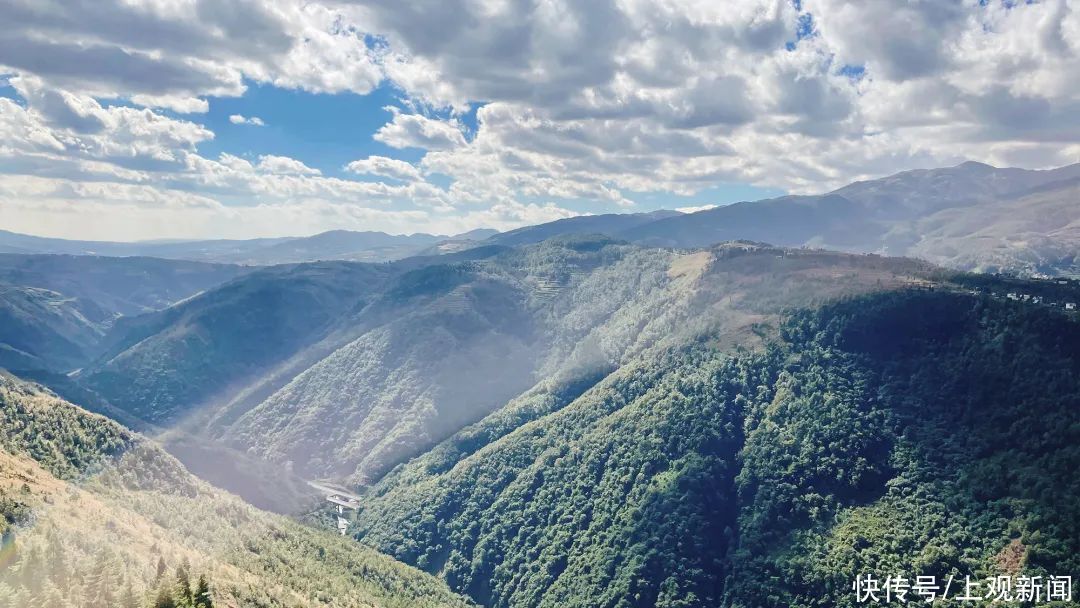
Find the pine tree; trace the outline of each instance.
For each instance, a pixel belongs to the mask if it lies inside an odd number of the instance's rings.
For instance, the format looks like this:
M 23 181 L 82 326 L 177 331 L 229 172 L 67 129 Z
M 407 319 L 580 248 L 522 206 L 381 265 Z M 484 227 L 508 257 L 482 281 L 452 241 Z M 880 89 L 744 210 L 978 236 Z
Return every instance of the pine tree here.
M 151 608 L 178 608 L 177 604 L 174 600 L 168 588 L 163 586 L 159 591 Z
M 189 570 L 190 570 L 189 562 L 185 559 L 183 563 L 177 567 L 174 593 L 174 597 L 178 606 L 182 608 L 190 608 L 193 604 Z
M 43 591 L 41 595 L 40 602 L 43 607 L 52 608 L 65 608 L 70 605 L 65 599 L 60 590 L 51 582 L 47 582 L 44 586 Z
M 167 570 L 167 566 L 163 557 L 164 556 L 160 556 L 156 567 L 156 571 L 155 582 L 159 582 L 166 572 Z
M 119 566 L 107 549 L 102 549 L 97 556 L 93 568 L 86 581 L 86 601 L 84 605 L 90 608 L 111 608 L 116 605 L 118 584 L 117 577 Z
M 124 591 L 120 597 L 119 604 L 120 608 L 139 608 L 140 603 L 129 581 L 126 585 Z
M 194 594 L 193 604 L 194 608 L 213 608 L 213 603 L 211 598 L 209 586 L 205 576 L 200 574 Z
M 64 549 L 60 535 L 54 528 L 50 528 L 46 536 L 46 542 L 45 549 L 46 561 L 50 569 L 50 576 L 53 581 L 60 589 L 67 589 L 70 583 L 69 577 L 71 569 L 68 563 L 67 553 Z

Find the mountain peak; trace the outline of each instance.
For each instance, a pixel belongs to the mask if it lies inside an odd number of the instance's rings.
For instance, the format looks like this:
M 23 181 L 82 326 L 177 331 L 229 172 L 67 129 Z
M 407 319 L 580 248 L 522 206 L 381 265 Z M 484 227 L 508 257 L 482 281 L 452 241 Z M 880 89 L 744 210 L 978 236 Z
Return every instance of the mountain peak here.
M 969 160 L 955 166 L 956 169 L 975 170 L 985 171 L 990 170 L 995 170 L 998 168 L 982 162 Z

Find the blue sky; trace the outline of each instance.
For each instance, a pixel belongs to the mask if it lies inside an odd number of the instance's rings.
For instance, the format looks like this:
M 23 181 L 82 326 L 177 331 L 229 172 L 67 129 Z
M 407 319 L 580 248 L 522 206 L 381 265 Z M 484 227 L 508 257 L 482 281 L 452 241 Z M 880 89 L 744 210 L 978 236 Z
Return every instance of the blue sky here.
M 425 150 L 413 147 L 395 148 L 375 140 L 372 135 L 393 118 L 390 106 L 409 111 L 401 89 L 385 83 L 366 94 L 351 93 L 319 94 L 248 82 L 248 88 L 243 96 L 209 98 L 209 110 L 199 121 L 215 132 L 215 138 L 198 146 L 201 153 L 214 158 L 223 152 L 251 159 L 267 154 L 287 156 L 297 159 L 329 176 L 369 179 L 376 178 L 350 175 L 344 168 L 346 164 L 356 159 L 376 155 L 416 163 L 424 157 Z M 689 195 L 681 195 L 668 192 L 626 192 L 627 198 L 637 203 L 631 210 L 613 203 L 601 204 L 585 199 L 562 199 L 563 206 L 579 212 L 632 212 L 722 204 L 780 196 L 786 192 L 782 188 L 755 186 L 743 183 L 719 183 Z M 477 129 L 476 111 L 483 104 L 473 102 L 466 111 L 455 114 L 470 135 Z M 265 125 L 232 124 L 228 117 L 236 115 L 261 118 Z M 446 175 L 435 175 L 428 179 L 446 185 L 451 181 Z M 452 112 L 433 110 L 431 116 L 447 118 Z
M 968 3 L 817 0 L 743 0 L 729 4 L 681 0 L 474 2 L 348 4 L 315 0 L 251 0 L 238 20 L 230 0 L 177 1 L 104 0 L 91 6 L 31 3 L 9 16 L 0 55 L 0 229 L 71 238 L 233 238 L 309 234 L 332 229 L 454 233 L 481 227 L 508 229 L 579 214 L 694 208 L 777 196 L 825 192 L 855 180 L 974 160 L 1001 166 L 1052 167 L 1080 161 L 1080 52 L 1078 8 L 1065 1 Z
M 414 163 L 423 156 L 423 150 L 406 148 L 398 150 L 372 139 L 372 134 L 393 117 L 385 106 L 399 105 L 399 94 L 390 86 L 384 85 L 365 95 L 348 92 L 333 94 L 320 94 L 249 83 L 244 96 L 209 98 L 209 110 L 201 119 L 215 134 L 215 139 L 200 146 L 200 152 L 214 158 L 222 152 L 253 158 L 266 154 L 291 156 L 330 175 L 339 175 L 343 166 L 352 160 L 372 155 L 390 156 Z M 228 117 L 235 114 L 259 117 L 267 124 L 260 127 L 243 124 L 231 124 Z

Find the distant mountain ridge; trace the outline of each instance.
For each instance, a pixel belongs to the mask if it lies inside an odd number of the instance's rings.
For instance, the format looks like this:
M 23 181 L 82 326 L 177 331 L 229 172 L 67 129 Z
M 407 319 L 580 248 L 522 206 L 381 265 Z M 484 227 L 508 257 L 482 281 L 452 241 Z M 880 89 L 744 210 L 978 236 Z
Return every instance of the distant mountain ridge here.
M 1046 171 L 998 167 L 967 161 L 954 167 L 906 171 L 882 178 L 856 182 L 825 194 L 788 196 L 735 203 L 687 214 L 671 211 L 631 214 L 584 215 L 512 230 L 489 238 L 486 242 L 517 246 L 560 235 L 602 234 L 649 246 L 697 248 L 724 241 L 746 239 L 790 247 L 808 247 L 859 253 L 917 257 L 948 267 L 970 271 L 1080 276 L 1080 163 Z
M 950 168 L 908 171 L 880 179 L 857 182 L 823 195 L 782 197 L 760 201 L 738 203 L 640 225 L 614 235 L 647 245 L 699 248 L 718 241 L 738 238 L 758 240 L 784 246 L 805 246 L 853 252 L 873 252 L 885 255 L 919 257 L 934 263 L 965 270 L 1079 275 L 1080 246 L 1080 164 L 1044 171 L 992 167 L 984 164 L 969 162 Z
M 109 311 L 112 316 L 125 315 L 130 316 L 157 310 L 250 271 L 251 270 L 234 265 L 139 257 L 117 257 L 58 255 L 24 255 L 0 254 L 0 282 L 16 285 L 25 285 L 54 290 L 69 296 L 91 301 Z
M 417 255 L 439 255 L 485 245 L 521 246 L 564 235 L 602 234 L 646 245 L 682 248 L 704 247 L 721 241 L 745 239 L 792 247 L 810 247 L 862 253 L 919 257 L 944 266 L 973 271 L 1080 276 L 1080 163 L 1049 170 L 999 168 L 972 161 L 952 167 L 905 171 L 878 179 L 859 181 L 821 195 L 792 195 L 755 201 L 739 202 L 692 213 L 664 210 L 638 213 L 581 215 L 499 233 L 486 228 L 451 236 L 425 234 L 391 235 L 382 232 L 335 230 L 312 236 L 262 239 L 125 243 L 67 241 L 35 237 L 0 231 L 0 252 L 128 256 L 133 255 L 257 265 L 327 260 L 390 261 Z
M 158 310 L 250 271 L 240 266 L 134 257 L 116 258 L 93 256 L 0 254 L 0 367 L 23 372 L 34 370 L 63 373 L 87 363 L 99 353 L 103 338 L 119 318 Z
M 332 260 L 375 261 L 395 260 L 415 255 L 443 241 L 456 240 L 479 241 L 498 232 L 490 229 L 479 229 L 455 236 L 435 235 L 423 233 L 396 235 L 374 231 L 333 230 L 306 237 L 285 237 L 238 240 L 178 240 L 131 242 L 81 241 L 32 236 L 0 230 L 0 253 L 31 254 L 57 254 L 123 257 L 137 256 L 170 259 L 251 265 L 267 265 Z
M 554 237 L 568 235 L 599 234 L 618 236 L 635 227 L 652 224 L 652 222 L 682 215 L 679 211 L 660 210 L 651 212 L 641 213 L 585 215 L 562 219 L 538 225 L 528 226 L 491 236 L 484 242 L 510 246 L 515 246 L 535 243 Z

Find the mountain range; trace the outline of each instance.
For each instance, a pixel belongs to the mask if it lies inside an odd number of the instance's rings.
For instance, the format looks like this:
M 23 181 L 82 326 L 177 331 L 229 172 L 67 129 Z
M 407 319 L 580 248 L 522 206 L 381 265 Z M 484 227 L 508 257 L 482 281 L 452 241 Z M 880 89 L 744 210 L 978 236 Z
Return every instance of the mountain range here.
M 967 163 L 854 184 L 820 196 L 790 196 L 699 211 L 582 216 L 501 233 L 479 232 L 417 244 L 412 256 L 385 252 L 401 243 L 368 234 L 365 251 L 384 251 L 379 261 L 357 261 L 355 232 L 259 243 L 241 265 L 152 258 L 46 254 L 0 254 L 0 364 L 24 379 L 0 375 L 1 505 L 18 546 L 16 575 L 75 528 L 85 536 L 64 549 L 74 560 L 47 577 L 66 602 L 98 584 L 99 562 L 124 565 L 116 582 L 147 598 L 162 586 L 159 561 L 185 575 L 205 572 L 221 601 L 244 606 L 430 606 L 667 608 L 855 606 L 852 578 L 866 572 L 944 577 L 1080 576 L 1080 486 L 1072 473 L 1080 464 L 1080 283 L 1074 278 L 1080 165 L 1036 172 Z M 336 512 L 312 502 L 308 482 L 340 485 L 356 510 Z M 53 591 L 19 576 L 0 581 L 0 600 L 48 597 Z
M 0 252 L 154 257 L 252 265 L 264 265 L 325 260 L 383 261 L 453 252 L 482 245 L 518 246 L 562 235 L 599 233 L 645 245 L 682 248 L 699 247 L 726 240 L 747 239 L 779 245 L 921 258 L 944 266 L 971 271 L 1080 276 L 1080 264 L 1075 260 L 1080 239 L 1080 163 L 1051 170 L 1027 170 L 967 162 L 953 167 L 907 171 L 879 179 L 856 182 L 822 195 L 795 195 L 726 205 L 692 213 L 664 210 L 640 213 L 584 215 L 500 233 L 486 228 L 451 237 L 422 234 L 403 235 L 337 230 L 303 238 L 126 243 L 70 241 L 41 238 L 0 231 Z
M 907 171 L 880 179 L 857 182 L 823 195 L 796 195 L 720 206 L 694 213 L 658 212 L 647 214 L 584 216 L 498 234 L 487 241 L 508 244 L 536 242 L 555 235 L 601 233 L 644 245 L 683 248 L 702 247 L 725 240 L 748 239 L 784 246 L 820 248 L 851 252 L 916 257 L 944 266 L 970 271 L 1079 276 L 1080 268 L 1075 258 L 1080 247 L 1080 164 L 1044 171 L 994 167 L 969 161 L 955 167 Z
M 417 255 L 444 242 L 458 243 L 482 240 L 498 232 L 490 229 L 478 229 L 452 237 L 419 233 L 407 235 L 395 235 L 374 231 L 333 230 L 307 237 L 287 237 L 234 240 L 156 241 L 132 242 L 80 241 L 31 236 L 0 230 L 0 253 L 37 254 L 61 254 L 87 256 L 142 257 L 249 265 L 267 265 L 328 260 L 385 261 Z
M 852 577 L 865 572 L 906 572 L 977 579 L 1020 572 L 1076 572 L 1080 569 L 1079 486 L 1069 469 L 1080 462 L 1079 407 L 1080 323 L 1059 312 L 970 294 L 964 276 L 955 289 L 879 291 L 787 315 L 765 345 L 740 349 L 722 348 L 713 334 L 623 366 L 593 384 L 551 383 L 535 388 L 381 479 L 366 492 L 354 529 L 360 541 L 437 575 L 484 606 L 855 606 Z
M 726 206 L 635 227 L 619 236 L 645 244 L 692 247 L 734 238 L 757 239 L 780 245 L 816 247 L 853 252 L 873 252 L 885 255 L 919 257 L 938 264 L 964 270 L 1075 275 L 1080 219 L 1080 164 L 1044 171 L 1003 169 L 971 162 L 944 169 L 907 171 L 882 179 L 855 183 L 821 196 L 794 196 Z
M 916 280 L 926 271 L 918 263 L 768 248 L 746 243 L 686 253 L 637 246 L 599 237 L 561 237 L 513 249 L 476 249 L 460 254 L 495 253 L 452 262 L 438 258 L 415 269 L 406 264 L 366 265 L 335 263 L 272 268 L 246 276 L 207 295 L 116 327 L 127 334 L 96 363 L 80 371 L 75 378 L 114 405 L 157 426 L 183 423 L 193 430 L 311 477 L 334 477 L 365 484 L 535 385 L 537 378 L 592 378 L 662 345 L 688 340 L 706 328 L 719 335 L 742 336 L 753 323 L 767 322 L 779 307 Z M 831 279 L 833 274 L 846 277 L 842 284 Z
M 486 606 L 610 605 L 649 606 L 812 606 L 820 596 L 837 603 L 850 572 L 886 570 L 978 574 L 999 573 L 1014 552 L 1027 572 L 1074 572 L 1080 546 L 1070 470 L 1076 463 L 1080 324 L 1062 304 L 1080 300 L 1076 283 L 965 274 L 909 259 L 774 247 L 742 240 L 689 251 L 643 247 L 603 237 L 563 236 L 533 244 L 396 264 L 321 263 L 255 271 L 181 305 L 146 317 L 163 323 L 118 344 L 104 374 L 92 365 L 75 377 L 116 406 L 276 465 L 287 474 L 344 481 L 364 495 L 348 530 L 362 543 L 443 579 L 450 589 Z M 280 315 L 324 305 L 338 311 L 316 342 L 294 343 L 256 327 L 242 339 L 206 342 L 185 337 L 194 325 L 215 339 L 248 315 L 302 336 L 313 332 Z M 171 410 L 140 409 L 185 380 L 210 392 L 175 400 Z M 206 360 L 215 374 L 222 363 L 248 361 L 229 381 L 210 381 L 186 363 Z M 357 286 L 348 309 L 315 288 L 345 283 Z M 268 345 L 290 345 L 291 355 L 260 361 Z M 254 301 L 283 302 L 281 310 L 252 308 Z M 249 286 L 262 296 L 234 299 Z
M 110 258 L 93 256 L 0 254 L 0 367 L 16 370 L 70 371 L 94 359 L 103 345 L 105 335 L 117 320 L 160 309 L 241 275 L 248 270 L 237 266 L 143 258 Z

